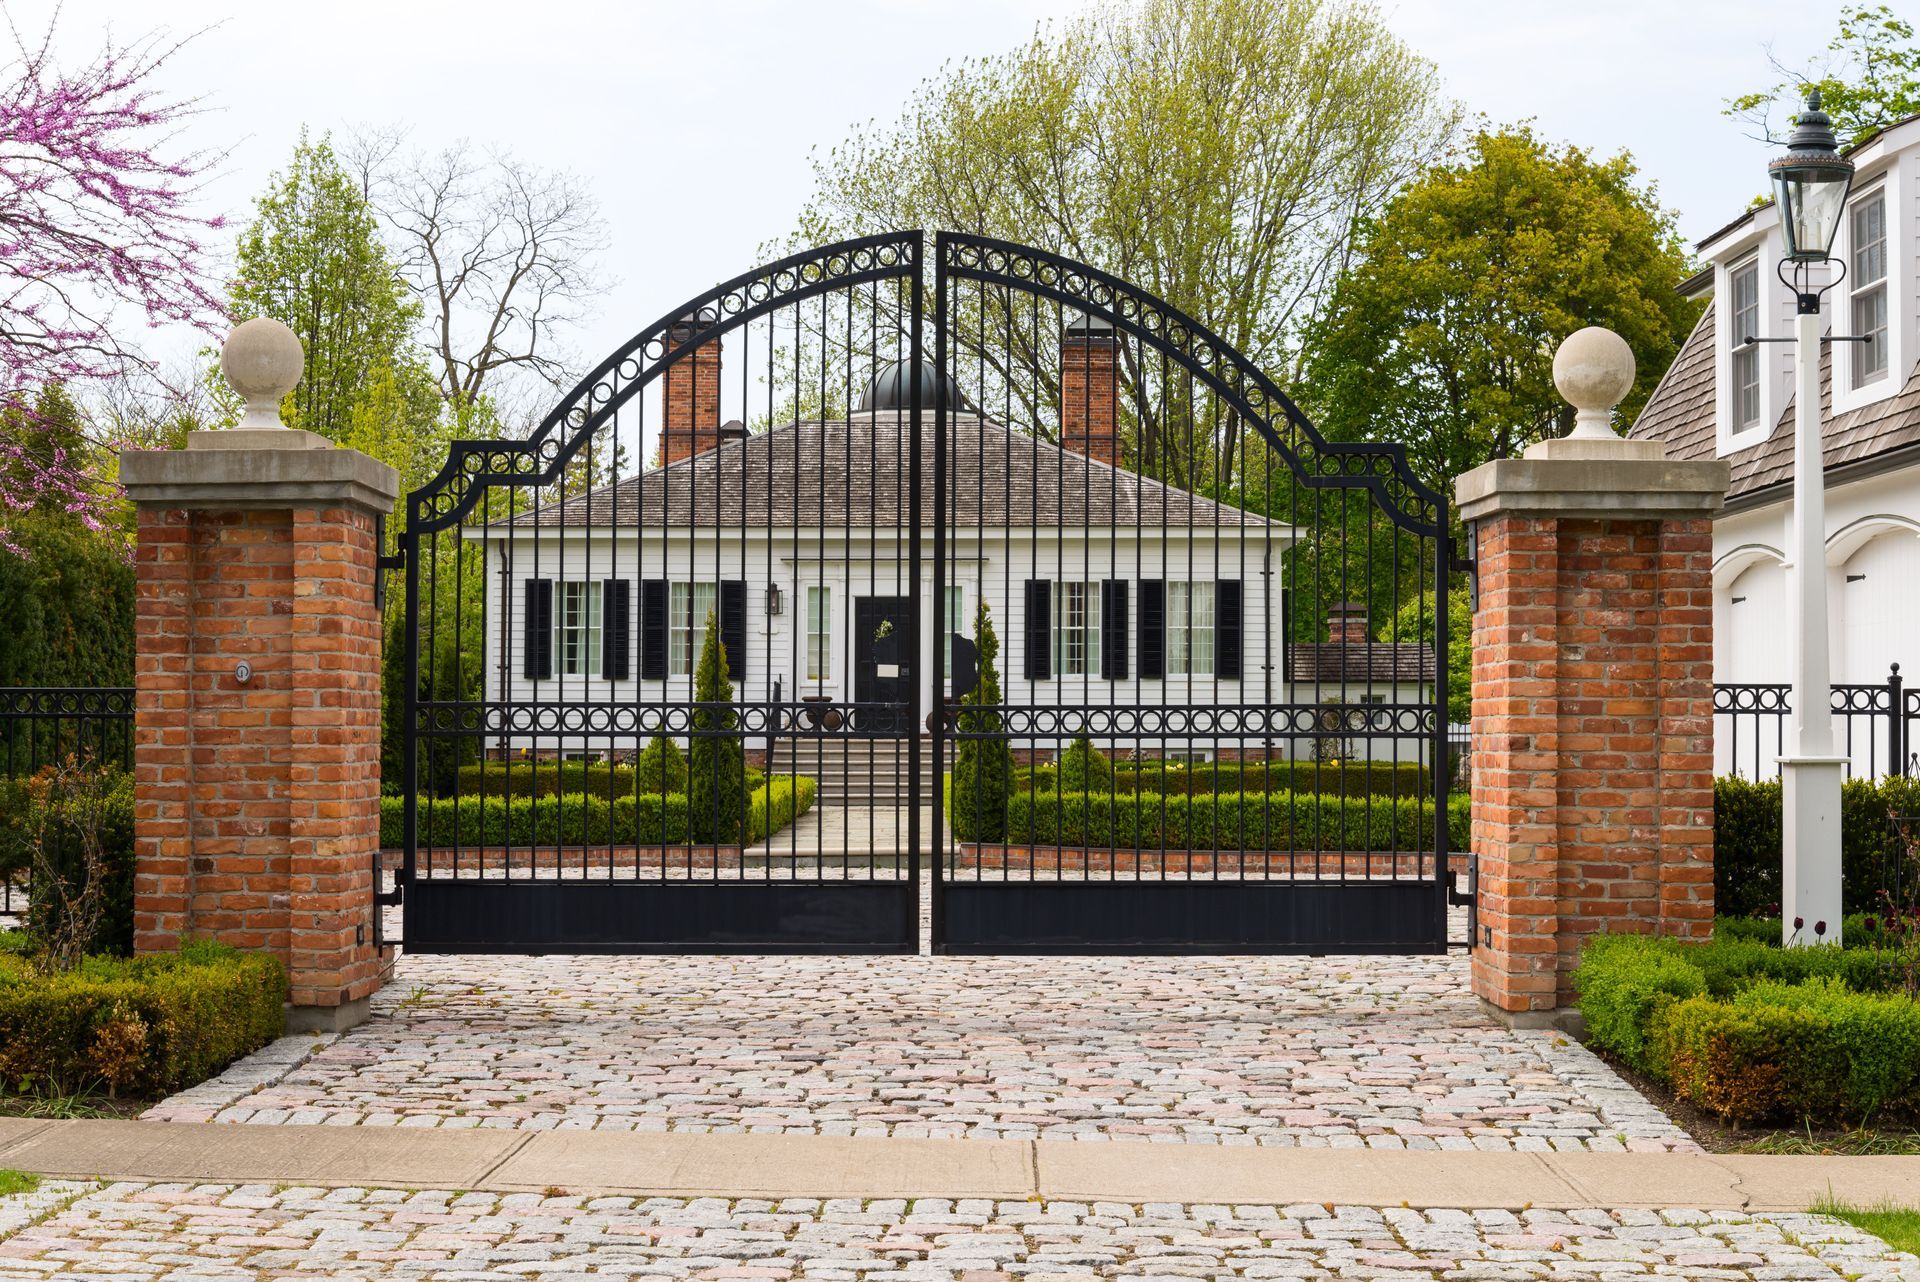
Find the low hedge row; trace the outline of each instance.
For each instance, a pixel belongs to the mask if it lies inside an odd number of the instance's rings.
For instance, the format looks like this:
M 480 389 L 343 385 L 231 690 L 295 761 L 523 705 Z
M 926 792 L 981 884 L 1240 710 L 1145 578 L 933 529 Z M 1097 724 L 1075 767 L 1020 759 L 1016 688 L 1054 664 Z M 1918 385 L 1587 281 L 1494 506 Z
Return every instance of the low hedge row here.
M 283 1033 L 288 984 L 281 962 L 269 954 L 241 953 L 213 941 L 192 941 L 175 953 L 129 959 L 89 958 L 75 971 L 46 975 L 35 973 L 18 954 L 0 953 L 0 1082 L 12 1091 L 67 1094 L 105 1086 L 111 1094 L 160 1095 L 198 1083 Z
M 762 841 L 791 824 L 796 818 L 812 809 L 817 796 L 818 784 L 814 778 L 805 776 L 773 776 L 765 785 L 753 792 L 750 801 L 749 820 L 750 842 Z
M 1034 793 L 1015 793 L 1008 805 L 1007 841 L 1013 844 L 1126 849 L 1381 851 L 1418 852 L 1432 847 L 1432 804 L 1418 798 L 1347 797 L 1291 792 L 1218 793 L 1193 795 L 1072 793 Z M 1467 850 L 1470 833 L 1468 797 L 1451 798 L 1447 814 L 1450 849 Z
M 1784 1118 L 1808 1122 L 1859 1121 L 1888 1106 L 1920 1106 L 1920 1005 L 1901 988 L 1901 966 L 1891 952 L 1870 948 L 1778 948 L 1746 936 L 1693 945 L 1640 936 L 1602 936 L 1588 944 L 1573 978 L 1591 1040 L 1698 1105 L 1738 1124 Z
M 1732 777 L 1715 780 L 1715 905 L 1720 914 L 1748 916 L 1777 910 L 1782 900 L 1782 796 L 1779 781 L 1756 782 Z M 1877 780 L 1852 779 L 1842 785 L 1842 893 L 1845 912 L 1860 913 L 1876 910 L 1880 887 L 1890 884 L 1890 871 L 1908 857 L 1890 828 L 1890 816 L 1920 816 L 1920 778 L 1893 777 Z
M 495 761 L 464 766 L 457 775 L 459 797 L 540 797 L 571 794 L 602 798 L 636 795 L 636 769 L 631 765 L 596 762 L 509 762 Z M 764 772 L 752 766 L 746 767 L 746 785 L 749 792 L 764 786 L 767 777 Z M 684 780 L 685 766 L 682 762 L 679 775 Z
M 1369 762 L 1324 762 L 1287 760 L 1270 762 L 1220 762 L 1186 765 L 1153 761 L 1113 763 L 1113 790 L 1120 793 L 1189 794 L 1284 791 L 1336 795 L 1405 798 L 1431 796 L 1431 774 L 1417 763 Z M 1054 790 L 1058 767 L 1048 764 L 1026 768 L 1016 780 L 1016 789 Z
M 689 802 L 684 794 L 644 794 L 615 797 L 611 802 L 593 795 L 564 794 L 533 797 L 474 796 L 455 799 L 420 799 L 418 813 L 420 842 L 430 846 L 675 845 L 690 841 Z M 790 776 L 779 776 L 754 791 L 749 799 L 757 839 L 771 834 L 759 829 L 770 811 L 776 821 L 770 831 L 777 831 L 813 806 L 818 782 L 801 775 L 797 791 Z M 404 844 L 404 798 L 381 798 L 381 845 L 391 848 Z

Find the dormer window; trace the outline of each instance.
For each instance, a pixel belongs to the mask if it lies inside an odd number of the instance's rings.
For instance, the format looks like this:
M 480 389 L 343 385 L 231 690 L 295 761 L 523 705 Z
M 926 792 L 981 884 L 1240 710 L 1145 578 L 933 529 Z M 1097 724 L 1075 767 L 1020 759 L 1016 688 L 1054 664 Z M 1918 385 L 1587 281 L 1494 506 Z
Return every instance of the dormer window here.
M 1761 421 L 1760 348 L 1746 340 L 1759 334 L 1759 272 L 1757 260 L 1731 270 L 1728 275 L 1730 322 L 1727 333 L 1731 365 L 1730 404 L 1733 431 L 1737 432 L 1757 426 Z
M 1858 388 L 1885 378 L 1889 367 L 1888 252 L 1884 190 L 1853 204 L 1850 215 L 1850 278 L 1852 335 L 1869 340 L 1851 345 L 1851 387 Z

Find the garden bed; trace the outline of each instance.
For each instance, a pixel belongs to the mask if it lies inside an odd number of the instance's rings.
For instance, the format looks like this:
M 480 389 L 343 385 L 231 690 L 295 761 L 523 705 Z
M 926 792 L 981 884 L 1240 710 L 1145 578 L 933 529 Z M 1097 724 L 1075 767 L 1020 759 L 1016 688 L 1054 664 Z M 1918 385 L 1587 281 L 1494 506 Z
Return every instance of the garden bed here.
M 1778 947 L 1778 923 L 1719 922 L 1714 942 L 1694 944 L 1642 936 L 1603 936 L 1588 943 L 1574 977 L 1579 1008 L 1593 1046 L 1689 1107 L 1682 1114 L 1707 1115 L 1728 1132 L 1758 1126 L 1790 1128 L 1795 1135 L 1837 1135 L 1869 1125 L 1903 1135 L 1912 1130 L 1920 1108 L 1920 1002 L 1915 1001 L 1914 939 L 1906 924 L 1855 918 L 1846 924 L 1851 946 Z
M 683 793 L 648 793 L 613 797 L 565 793 L 536 796 L 478 796 L 455 799 L 421 799 L 418 805 L 419 840 L 423 846 L 446 847 L 679 847 L 694 841 L 688 797 Z M 817 780 L 807 776 L 772 776 L 748 795 L 747 831 L 750 842 L 764 841 L 813 808 L 818 790 Z M 381 846 L 396 849 L 404 844 L 404 798 L 389 796 L 381 799 Z
M 18 1096 L 66 1099 L 104 1093 L 112 1098 L 154 1099 L 199 1083 L 283 1033 L 288 988 L 284 967 L 270 954 L 244 954 L 212 941 L 187 942 L 178 952 L 129 959 L 89 957 L 71 971 L 42 973 L 23 954 L 28 942 L 17 934 L 0 940 L 0 1087 L 15 1097 L 13 1112 L 32 1111 Z

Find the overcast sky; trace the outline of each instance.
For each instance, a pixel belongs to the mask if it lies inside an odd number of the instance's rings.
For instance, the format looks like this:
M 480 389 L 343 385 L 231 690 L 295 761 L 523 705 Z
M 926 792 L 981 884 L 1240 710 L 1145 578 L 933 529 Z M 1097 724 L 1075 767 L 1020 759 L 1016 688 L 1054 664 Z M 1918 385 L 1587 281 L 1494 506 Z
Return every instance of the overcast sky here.
M 296 5 L 234 0 L 65 0 L 57 45 L 79 56 L 97 45 L 103 27 L 130 38 L 162 25 L 177 35 L 205 28 L 167 71 L 167 86 L 210 107 L 192 126 L 194 144 L 232 151 L 208 195 L 209 207 L 244 220 L 271 170 L 284 163 L 302 123 L 319 132 L 367 123 L 403 125 L 425 147 L 464 137 L 587 176 L 604 210 L 612 247 L 605 266 L 616 283 L 572 345 L 589 363 L 684 297 L 752 265 L 757 246 L 787 231 L 809 188 L 809 149 L 833 145 L 857 121 L 894 116 L 917 81 L 939 74 L 943 60 L 1005 51 L 1030 36 L 1036 24 L 1076 13 L 1077 0 L 336 0 Z M 1471 110 L 1505 122 L 1531 117 L 1545 134 L 1609 152 L 1630 149 L 1692 239 L 1728 221 L 1763 187 L 1767 151 L 1719 113 L 1724 97 L 1771 82 L 1766 45 L 1796 65 L 1827 43 L 1840 5 L 1824 0 L 1615 0 L 1609 4 L 1524 0 L 1402 0 L 1384 6 L 1389 25 L 1439 66 L 1449 91 Z M 52 0 L 0 0 L 23 34 L 44 30 Z

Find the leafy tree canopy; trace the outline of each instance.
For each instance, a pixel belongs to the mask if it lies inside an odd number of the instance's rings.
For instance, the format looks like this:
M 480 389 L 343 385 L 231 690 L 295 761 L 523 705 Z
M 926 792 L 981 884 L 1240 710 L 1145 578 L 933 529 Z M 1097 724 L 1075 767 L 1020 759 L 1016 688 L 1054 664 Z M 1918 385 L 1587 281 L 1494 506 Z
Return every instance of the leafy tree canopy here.
M 1769 62 L 1781 79 L 1770 87 L 1726 100 L 1725 114 L 1746 122 L 1760 140 L 1780 142 L 1788 130 L 1774 126 L 1776 117 L 1788 123 L 1803 105 L 1807 89 L 1820 89 L 1823 109 L 1831 116 L 1838 137 L 1856 143 L 1873 132 L 1920 113 L 1920 47 L 1913 24 L 1886 4 L 1842 6 L 1837 31 L 1822 54 L 1796 69 L 1770 55 Z
M 814 162 L 816 191 L 800 218 L 794 246 L 902 227 L 948 228 L 1002 237 L 1086 261 L 1137 284 L 1204 322 L 1284 383 L 1298 371 L 1300 344 L 1350 254 L 1357 221 L 1380 208 L 1449 134 L 1455 119 L 1432 66 L 1390 33 L 1373 7 L 1355 0 L 1143 0 L 1129 5 L 1107 3 L 1011 52 L 946 67 L 916 91 L 897 120 L 863 127 Z M 1207 444 L 1149 420 L 1122 424 L 1132 458 L 1160 459 L 1168 476 L 1200 475 L 1175 456 Z M 977 354 L 985 364 L 1013 361 L 1023 373 L 1005 378 L 1013 396 L 1045 398 L 1052 390 L 1045 351 L 1008 353 L 1000 343 Z M 1027 404 L 1026 422 L 1043 423 L 1046 416 Z
M 1636 354 L 1639 378 L 1620 411 L 1629 420 L 1659 381 L 1700 310 L 1674 291 L 1689 263 L 1674 222 L 1626 154 L 1602 160 L 1577 147 L 1556 148 L 1522 126 L 1478 130 L 1461 149 L 1400 192 L 1363 231 L 1357 263 L 1339 284 L 1302 393 L 1310 413 L 1336 439 L 1401 441 L 1422 476 L 1444 491 L 1460 473 L 1570 427 L 1572 412 L 1552 386 L 1551 361 L 1557 342 L 1586 325 L 1602 325 L 1621 333 Z

